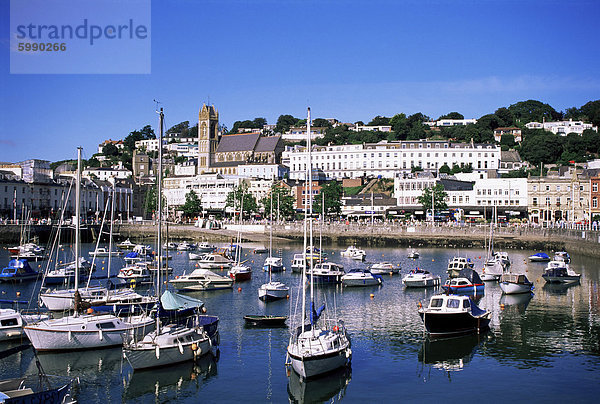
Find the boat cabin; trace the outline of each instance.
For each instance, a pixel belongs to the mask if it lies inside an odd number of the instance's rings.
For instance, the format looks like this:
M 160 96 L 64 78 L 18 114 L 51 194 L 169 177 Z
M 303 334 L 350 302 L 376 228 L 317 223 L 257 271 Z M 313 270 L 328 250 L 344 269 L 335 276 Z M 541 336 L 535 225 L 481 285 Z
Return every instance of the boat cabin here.
M 476 307 L 468 296 L 452 295 L 434 295 L 430 300 L 429 305 L 427 309 L 428 312 L 471 312 L 472 306 Z

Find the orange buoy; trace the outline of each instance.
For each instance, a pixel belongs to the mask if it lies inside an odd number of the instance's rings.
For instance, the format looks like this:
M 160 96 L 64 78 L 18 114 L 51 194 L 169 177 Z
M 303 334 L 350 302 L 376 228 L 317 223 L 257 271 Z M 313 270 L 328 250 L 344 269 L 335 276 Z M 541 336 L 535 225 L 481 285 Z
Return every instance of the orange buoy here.
M 500 307 L 503 311 L 505 307 L 505 305 L 504 304 L 500 304 Z
M 203 313 L 206 313 L 207 311 L 206 307 L 203 306 L 201 310 Z
M 370 298 L 373 299 L 374 298 L 374 294 L 370 294 Z
M 94 312 L 93 308 L 88 308 L 87 310 L 87 314 L 92 314 Z
M 339 328 L 337 325 L 333 327 L 333 331 L 336 332 L 340 329 Z
M 286 299 L 289 299 L 289 295 L 290 294 L 286 295 Z
M 238 287 L 238 292 L 241 292 L 242 290 L 242 288 L 240 287 Z
M 20 297 L 21 293 L 20 291 L 17 291 L 16 294 L 17 297 Z

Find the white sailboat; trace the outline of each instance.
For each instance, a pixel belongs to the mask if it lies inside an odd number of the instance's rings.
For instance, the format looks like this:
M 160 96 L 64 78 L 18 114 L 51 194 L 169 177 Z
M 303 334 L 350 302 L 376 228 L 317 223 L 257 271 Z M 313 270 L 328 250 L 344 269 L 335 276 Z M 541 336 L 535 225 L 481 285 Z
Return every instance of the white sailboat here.
M 241 198 L 240 209 L 240 213 L 238 226 L 237 242 L 236 242 L 239 247 L 235 249 L 235 263 L 228 272 L 228 276 L 235 281 L 242 281 L 251 279 L 252 271 L 250 265 L 244 265 L 241 261 L 242 252 L 241 243 L 241 229 L 242 225 L 243 205 L 243 194 Z
M 307 316 L 305 285 L 307 268 L 305 263 L 303 270 L 302 283 L 302 306 L 301 325 L 293 330 L 290 339 L 287 350 L 288 362 L 301 377 L 306 379 L 320 375 L 349 364 L 352 355 L 350 339 L 347 335 L 343 322 L 334 320 L 334 326 L 329 329 L 330 324 L 324 319 L 318 320 L 326 306 L 324 305 L 318 309 L 315 307 L 314 290 L 314 283 L 312 278 L 310 284 L 310 317 Z M 304 234 L 304 254 L 306 254 L 308 239 L 310 251 L 313 251 L 313 221 L 308 219 L 312 217 L 312 201 L 308 201 L 305 211 Z M 307 122 L 307 171 L 308 195 L 312 195 L 312 172 L 310 127 L 311 121 L 309 107 Z M 312 259 L 310 263 L 312 274 Z
M 77 310 L 81 308 L 81 297 L 78 291 L 79 282 L 80 232 L 80 216 L 81 204 L 80 200 L 81 166 L 81 148 L 78 148 L 78 165 L 76 185 L 76 213 L 75 218 L 76 222 L 75 241 L 75 288 L 74 297 L 75 313 L 58 319 L 50 319 L 29 324 L 23 329 L 36 350 L 40 351 L 89 349 L 121 345 L 125 335 L 130 334 L 141 336 L 154 329 L 154 323 L 151 318 L 144 315 L 130 317 L 128 320 L 123 320 L 111 314 L 79 314 Z
M 279 264 L 283 269 L 283 264 L 280 257 L 278 262 L 273 262 L 274 257 L 272 257 L 272 227 L 273 205 L 272 191 L 271 194 L 271 199 L 270 232 L 270 238 L 269 257 L 265 260 L 264 268 L 269 272 L 269 282 L 261 285 L 258 291 L 259 299 L 265 301 L 279 300 L 285 298 L 289 295 L 289 287 L 281 282 L 272 280 L 272 273 Z
M 158 315 L 156 315 L 156 329 L 148 334 L 142 339 L 132 338 L 125 342 L 123 352 L 124 356 L 133 368 L 135 370 L 163 366 L 192 360 L 209 352 L 213 345 L 213 339 L 205 328 L 206 324 L 202 324 L 201 316 L 196 315 L 192 325 L 179 325 L 173 324 L 162 327 Z M 158 226 L 157 230 L 158 266 L 156 281 L 156 291 L 158 296 L 160 292 L 162 283 L 160 274 L 163 267 L 162 242 L 162 154 L 164 115 L 161 107 L 159 123 L 160 130 L 159 143 L 159 157 L 157 186 L 158 204 Z M 216 339 L 219 333 L 215 329 Z

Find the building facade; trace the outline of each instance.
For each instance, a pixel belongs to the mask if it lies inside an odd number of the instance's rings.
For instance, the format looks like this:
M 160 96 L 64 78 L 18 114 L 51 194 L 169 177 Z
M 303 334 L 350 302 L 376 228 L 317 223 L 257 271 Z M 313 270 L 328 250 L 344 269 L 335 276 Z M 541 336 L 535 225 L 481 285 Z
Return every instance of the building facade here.
M 199 112 L 198 125 L 198 174 L 209 172 L 214 162 L 214 157 L 219 141 L 219 134 L 218 127 L 219 115 L 217 109 L 213 106 L 208 106 L 204 103 Z

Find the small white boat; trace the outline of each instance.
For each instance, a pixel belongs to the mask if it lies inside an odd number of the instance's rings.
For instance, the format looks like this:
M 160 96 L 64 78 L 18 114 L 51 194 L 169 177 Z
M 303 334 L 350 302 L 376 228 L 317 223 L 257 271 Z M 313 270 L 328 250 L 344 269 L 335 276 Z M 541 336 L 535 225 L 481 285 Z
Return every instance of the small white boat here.
M 581 274 L 576 273 L 570 269 L 569 265 L 565 261 L 559 260 L 561 261 L 550 261 L 547 266 L 544 273 L 542 276 L 547 283 L 563 283 L 567 284 L 571 283 L 575 283 L 580 282 Z
M 366 253 L 364 250 L 360 249 L 359 250 L 356 246 L 352 245 L 353 246 L 350 246 L 339 254 L 343 257 L 350 258 L 356 260 L 361 260 L 361 261 L 365 259 Z
M 266 258 L 263 266 L 263 270 L 266 272 L 270 271 L 273 272 L 280 272 L 284 271 L 283 260 L 279 257 L 275 257 L 271 256 Z
M 408 254 L 408 258 L 411 259 L 418 259 L 420 257 L 420 253 L 417 251 L 413 249 L 411 249 Z
M 556 252 L 555 252 L 553 260 L 557 261 L 561 261 L 561 260 L 569 264 L 571 260 L 571 258 L 567 251 L 558 251 Z
M 311 276 L 315 284 L 333 284 L 340 283 L 343 275 L 345 275 L 344 267 L 340 264 L 332 262 L 324 262 L 315 265 L 312 269 L 308 266 L 306 271 L 306 275 L 310 280 Z
M 199 252 L 206 253 L 214 251 L 216 248 L 216 246 L 212 245 L 207 242 L 202 242 L 197 245 L 196 250 Z
M 525 274 L 520 274 L 506 273 L 501 276 L 500 281 L 500 287 L 504 294 L 511 294 L 530 293 L 534 287 L 533 283 L 529 281 Z
M 237 282 L 241 281 L 250 280 L 252 275 L 251 267 L 244 265 L 240 264 L 234 265 L 228 272 L 228 276 L 232 279 Z
M 261 285 L 258 291 L 259 299 L 265 301 L 269 301 L 281 299 L 286 298 L 289 294 L 289 287 L 281 282 L 271 281 L 262 285 Z
M 463 269 L 473 268 L 474 264 L 469 258 L 461 257 L 453 257 L 449 262 L 447 269 L 447 274 L 448 272 L 449 277 L 457 277 Z
M 163 249 L 167 249 L 171 251 L 177 250 L 178 248 L 178 244 L 174 242 L 168 242 L 163 244 Z
M 0 309 L 0 341 L 4 341 L 19 338 L 23 335 L 23 320 L 19 312 L 12 309 Z
M 94 251 L 89 252 L 90 257 L 108 257 L 109 255 L 116 256 L 120 255 L 123 253 L 120 251 L 115 251 L 109 252 L 107 248 L 103 247 L 100 247 Z
M 551 260 L 550 256 L 549 256 L 545 253 L 541 252 L 543 253 L 537 253 L 529 256 L 528 258 L 530 262 L 547 262 Z
M 480 276 L 483 281 L 498 281 L 503 273 L 505 272 L 505 267 L 502 262 L 501 258 L 495 256 L 485 262 Z
M 291 264 L 291 268 L 292 272 L 297 273 L 301 273 L 304 266 L 305 259 L 304 258 L 304 254 L 300 253 L 302 254 L 294 254 L 293 259 Z
M 188 274 L 184 274 L 169 281 L 170 284 L 174 286 L 178 290 L 183 291 L 187 290 L 189 291 L 200 290 L 204 291 L 209 290 L 215 290 L 233 288 L 233 280 L 227 277 L 221 276 L 210 271 L 210 270 L 203 268 L 199 268 Z
M 377 275 L 398 274 L 400 270 L 399 266 L 393 267 L 395 266 L 391 263 L 387 262 L 381 262 L 379 263 L 373 264 L 370 268 L 371 273 L 375 275 Z
M 383 282 L 381 276 L 372 274 L 369 269 L 360 268 L 358 269 L 353 269 L 351 270 L 341 277 L 342 284 L 349 287 L 354 286 L 354 287 L 361 286 L 368 286 L 381 285 Z
M 222 270 L 231 268 L 233 264 L 233 260 L 230 259 L 220 254 L 214 254 L 206 254 L 198 260 L 198 267 L 206 269 L 220 269 Z
M 420 307 L 418 311 L 423 321 L 426 330 L 432 337 L 443 336 L 454 336 L 483 331 L 489 327 L 491 312 L 481 309 L 467 296 L 439 294 L 431 297 L 428 307 Z
M 117 273 L 117 278 L 125 280 L 130 281 L 134 280 L 138 282 L 143 282 L 151 280 L 152 275 L 149 270 L 148 263 L 144 262 L 138 262 L 136 263 L 125 267 L 120 269 L 118 275 Z
M 124 241 L 120 243 L 116 244 L 117 248 L 127 250 L 132 250 L 135 246 L 135 244 L 131 242 L 129 238 Z
M 179 251 L 189 251 L 193 250 L 195 246 L 194 245 L 184 241 L 184 242 L 179 243 L 176 248 Z
M 432 274 L 428 271 L 417 268 L 410 271 L 402 280 L 403 284 L 407 287 L 421 287 L 419 288 L 428 287 L 438 286 L 441 284 L 441 280 L 440 276 Z

